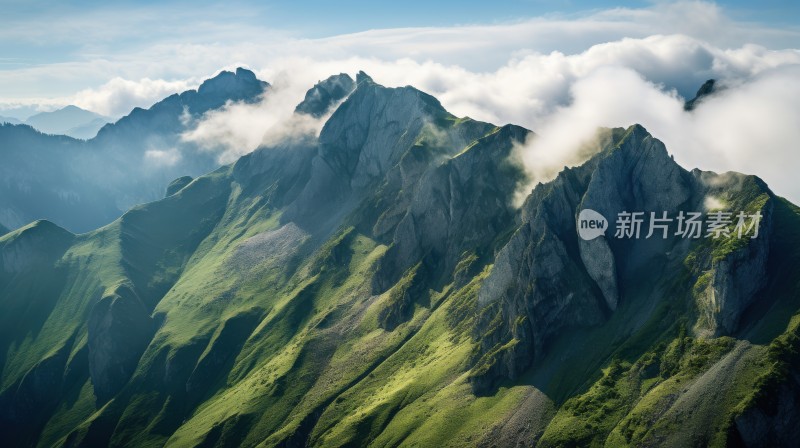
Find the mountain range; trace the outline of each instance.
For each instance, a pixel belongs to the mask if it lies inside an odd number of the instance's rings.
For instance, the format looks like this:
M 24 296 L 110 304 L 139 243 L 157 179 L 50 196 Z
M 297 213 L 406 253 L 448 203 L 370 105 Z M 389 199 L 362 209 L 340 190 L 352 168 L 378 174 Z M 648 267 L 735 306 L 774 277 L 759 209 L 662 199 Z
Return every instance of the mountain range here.
M 70 105 L 57 110 L 46 112 L 41 112 L 33 115 L 24 120 L 8 117 L 0 117 L 0 123 L 15 124 L 26 124 L 43 133 L 55 135 L 64 135 L 79 139 L 92 139 L 103 126 L 113 120 L 90 111 L 85 110 L 73 105 Z
M 224 71 L 201 84 L 199 88 L 170 96 L 147 109 L 136 108 L 128 115 L 114 123 L 104 124 L 95 137 L 85 141 L 35 130 L 65 124 L 65 113 L 83 115 L 92 113 L 72 108 L 65 108 L 58 112 L 35 115 L 22 125 L 0 124 L 0 147 L 4 160 L 0 170 L 4 182 L 0 187 L 0 224 L 13 229 L 36 219 L 48 219 L 74 232 L 86 232 L 111 222 L 132 206 L 161 198 L 170 181 L 180 176 L 197 176 L 220 166 L 213 153 L 200 151 L 195 145 L 182 140 L 180 135 L 190 127 L 189 121 L 202 117 L 206 112 L 220 108 L 228 102 L 256 102 L 269 85 L 257 79 L 253 72 L 241 68 L 234 72 Z M 165 159 L 156 156 L 164 154 L 169 156 Z
M 775 193 L 758 176 L 684 169 L 673 160 L 664 144 L 640 125 L 597 130 L 597 149 L 585 162 L 529 189 L 521 206 L 513 198 L 531 180 L 515 158 L 516 149 L 537 134 L 516 125 L 500 126 L 450 114 L 435 98 L 412 87 L 386 88 L 361 71 L 354 79 L 342 74 L 313 86 L 295 112 L 322 115 L 335 108 L 317 137 L 259 149 L 205 175 L 175 177 L 161 199 L 134 206 L 105 226 L 77 234 L 46 220 L 36 220 L 0 237 L 0 431 L 11 446 L 546 446 L 793 446 L 800 435 L 800 209 Z M 44 163 L 60 177 L 54 153 L 108 151 L 119 161 L 148 141 L 176 142 L 182 110 L 197 116 L 233 100 L 254 101 L 268 86 L 242 70 L 206 81 L 198 90 L 176 95 L 105 127 L 88 143 L 40 134 L 25 126 L 0 126 L 0 134 L 53 148 L 35 157 L 14 153 L 17 172 L 37 172 Z M 734 221 L 722 225 L 720 238 L 688 238 L 672 231 L 662 237 L 620 238 L 613 235 L 615 218 L 639 211 L 673 217 L 722 211 L 760 217 L 757 234 L 738 236 Z M 584 240 L 579 217 L 587 208 L 612 222 L 606 234 Z M 23 210 L 19 202 L 2 210 Z M 39 177 L 29 185 L 48 185 Z
M 43 112 L 33 115 L 24 122 L 42 133 L 58 135 L 66 135 L 74 138 L 83 139 L 92 139 L 102 127 L 111 121 L 111 119 L 73 105 L 72 105 L 50 112 Z

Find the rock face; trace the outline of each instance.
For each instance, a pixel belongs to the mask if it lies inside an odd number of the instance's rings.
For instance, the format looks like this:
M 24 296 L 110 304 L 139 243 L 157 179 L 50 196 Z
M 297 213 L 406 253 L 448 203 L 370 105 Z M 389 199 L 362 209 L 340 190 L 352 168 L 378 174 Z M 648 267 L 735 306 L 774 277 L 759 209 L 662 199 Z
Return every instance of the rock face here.
M 0 243 L 0 278 L 4 275 L 13 275 L 33 270 L 39 263 L 51 261 L 61 254 L 74 239 L 74 235 L 50 222 L 41 220 L 17 230 L 13 236 L 9 236 L 7 240 Z
M 116 143 L 120 136 L 127 136 L 140 141 L 147 138 L 146 134 L 171 133 L 183 128 L 184 112 L 196 118 L 210 110 L 219 108 L 229 101 L 235 102 L 239 101 L 251 103 L 257 101 L 269 86 L 266 82 L 257 79 L 252 71 L 239 67 L 235 72 L 223 71 L 213 78 L 206 80 L 195 90 L 189 90 L 179 94 L 174 94 L 155 104 L 148 109 L 134 108 L 132 112 L 115 123 L 103 127 L 98 133 L 97 142 L 101 144 L 109 144 Z
M 367 187 L 376 185 L 415 142 L 425 125 L 448 115 L 435 98 L 409 87 L 391 89 L 378 85 L 362 72 L 358 76 L 356 90 L 337 109 L 326 123 L 319 136 L 318 151 L 312 161 L 308 182 L 287 214 L 288 218 L 310 225 L 330 220 L 330 216 L 339 216 L 348 211 L 354 202 L 363 197 Z
M 595 210 L 613 223 L 618 213 L 625 211 L 639 211 L 660 213 L 664 211 L 673 212 L 690 199 L 692 192 L 692 177 L 669 157 L 663 144 L 649 135 L 641 126 L 633 126 L 618 148 L 599 161 L 580 204 L 581 208 Z M 610 235 L 587 241 L 579 239 L 581 258 L 589 274 L 601 290 L 609 309 L 614 310 L 618 300 L 617 271 L 615 261 L 607 239 Z
M 607 311 L 603 300 L 581 262 L 574 230 L 575 209 L 588 183 L 589 169 L 566 170 L 551 184 L 537 187 L 523 208 L 523 223 L 505 246 L 497 255 L 492 272 L 481 288 L 478 298 L 479 316 L 474 335 L 480 346 L 480 356 L 470 378 L 475 393 L 487 391 L 501 378 L 514 379 L 532 363 L 535 358 L 543 352 L 547 338 L 554 333 L 571 325 L 591 325 L 601 322 Z
M 15 433 L 22 421 L 33 422 L 11 445 L 161 446 L 169 440 L 188 445 L 265 446 L 389 445 L 452 446 L 516 445 L 620 445 L 652 422 L 673 423 L 671 415 L 710 416 L 735 393 L 761 391 L 748 385 L 764 359 L 764 346 L 723 338 L 702 340 L 717 335 L 749 336 L 778 317 L 742 319 L 747 310 L 769 313 L 796 305 L 794 267 L 800 255 L 778 249 L 795 240 L 800 216 L 755 177 L 683 170 L 642 126 L 601 131 L 600 150 L 580 166 L 565 169 L 553 180 L 535 187 L 520 208 L 511 202 L 525 176 L 513 160 L 516 145 L 536 136 L 517 125 L 496 126 L 448 114 L 435 99 L 410 87 L 390 90 L 360 72 L 354 89 L 331 116 L 319 136 L 263 148 L 207 175 L 174 180 L 162 200 L 136 207 L 105 228 L 77 236 L 42 221 L 0 237 L 0 368 L 0 434 Z M 615 238 L 616 223 L 621 212 L 668 213 L 707 211 L 719 206 L 763 215 L 758 239 L 687 239 L 673 234 L 648 236 L 650 217 L 644 216 L 639 238 Z M 776 430 L 795 436 L 797 378 L 781 376 L 775 405 L 724 412 L 726 428 L 748 443 L 787 443 Z M 199 90 L 210 96 L 254 81 L 248 74 L 225 74 Z M 588 240 L 581 236 L 583 211 L 610 223 Z M 429 424 L 455 414 L 465 419 L 454 435 L 436 433 Z M 325 107 L 328 79 L 309 93 L 308 114 Z M 753 301 L 776 291 L 788 297 L 765 311 Z M 449 398 L 461 397 L 492 413 L 459 412 L 466 402 Z M 631 409 L 650 399 L 657 416 Z M 464 378 L 483 399 L 464 396 Z M 511 387 L 493 395 L 497 385 L 510 379 Z M 727 435 L 706 422 L 708 433 Z M 564 434 L 565 423 L 582 434 Z M 776 278 L 793 285 L 775 289 Z M 789 274 L 774 274 L 781 263 Z M 621 431 L 602 434 L 601 426 Z
M 765 408 L 754 407 L 747 410 L 735 419 L 735 427 L 745 446 L 793 446 L 800 437 L 800 378 L 794 372 L 785 384 L 782 384 L 776 394 L 774 401 Z
M 749 214 L 757 213 L 761 215 L 757 239 L 746 236 L 735 244 L 717 244 L 704 251 L 697 251 L 702 255 L 703 273 L 695 285 L 695 294 L 699 309 L 703 316 L 708 333 L 714 336 L 733 334 L 736 330 L 743 312 L 752 304 L 757 292 L 765 286 L 767 281 L 767 261 L 770 251 L 773 221 L 774 196 L 763 181 L 755 177 L 729 173 L 709 178 L 708 173 L 692 172 L 703 186 L 706 197 L 722 197 L 722 191 L 738 192 L 742 198 L 751 198 L 749 203 L 734 197 L 728 205 L 729 209 L 736 211 L 745 211 Z
M 382 261 L 374 283 L 374 292 L 381 292 L 398 279 L 398 274 L 406 271 L 419 260 L 423 260 L 434 277 L 450 277 L 459 261 L 466 255 L 484 256 L 498 236 L 503 235 L 514 222 L 515 210 L 509 201 L 517 184 L 524 176 L 520 169 L 508 161 L 514 145 L 525 141 L 530 132 L 517 126 L 507 125 L 478 140 L 464 152 L 425 172 L 412 188 L 409 181 L 400 180 L 404 192 L 408 187 L 413 193 L 406 205 L 399 200 L 408 209 L 396 225 L 391 247 Z M 400 175 L 415 176 L 413 167 L 409 172 Z M 377 224 L 387 226 L 386 221 Z
M 725 244 L 705 241 L 695 248 L 670 232 L 666 238 L 654 227 L 655 237 L 647 238 L 651 212 L 675 217 L 682 210 L 703 210 L 707 196 L 719 191 L 736 191 L 725 177 L 707 173 L 685 171 L 672 160 L 661 142 L 653 138 L 641 126 L 635 125 L 625 131 L 612 130 L 605 149 L 577 169 L 565 169 L 552 183 L 536 186 L 523 207 L 523 224 L 497 256 L 493 270 L 482 286 L 479 296 L 480 317 L 475 336 L 481 347 L 471 379 L 476 392 L 482 392 L 502 378 L 514 378 L 532 364 L 546 349 L 547 341 L 560 331 L 602 323 L 617 307 L 625 284 L 634 284 L 650 272 L 648 266 L 657 262 L 679 269 L 691 250 L 702 256 L 692 256 L 695 278 L 711 277 L 707 290 L 697 302 L 708 318 L 697 330 L 715 335 L 732 334 L 735 330 L 740 316 L 762 286 L 769 244 L 771 194 L 762 182 L 750 176 L 746 182 L 753 186 L 743 199 L 731 198 L 731 205 L 759 208 L 765 216 L 759 238 L 742 240 L 740 248 L 730 252 Z M 576 218 L 586 208 L 599 213 L 611 223 L 605 235 L 589 240 L 577 237 Z M 646 213 L 639 238 L 614 238 L 614 225 L 619 214 L 626 211 Z M 627 300 L 635 300 L 632 292 Z
M 716 81 L 713 79 L 709 79 L 699 88 L 694 98 L 685 102 L 684 106 L 684 110 L 689 111 L 693 110 L 702 100 L 703 98 L 708 96 L 715 92 L 715 87 Z
M 42 419 L 46 412 L 50 412 L 57 406 L 54 398 L 60 395 L 64 379 L 64 374 L 70 354 L 68 346 L 63 346 L 50 356 L 40 361 L 26 373 L 20 381 L 0 394 L 0 428 L 4 435 L 4 444 L 11 446 L 27 446 L 33 444 L 41 427 L 45 423 Z
M 244 313 L 232 317 L 225 321 L 195 366 L 186 383 L 186 391 L 189 396 L 195 399 L 199 399 L 209 390 L 212 383 L 220 379 L 220 372 L 226 371 L 223 366 L 232 362 L 249 335 L 251 334 L 258 322 L 259 316 L 255 313 Z
M 362 75 L 357 89 L 346 102 L 341 105 L 324 127 L 319 137 L 320 147 L 319 159 L 347 181 L 346 189 L 359 189 L 385 174 L 413 144 L 425 124 L 446 113 L 437 99 L 410 87 L 391 89 L 379 85 Z M 311 173 L 314 180 L 317 173 Z
M 319 118 L 329 112 L 331 108 L 348 95 L 355 89 L 356 84 L 350 76 L 344 73 L 331 76 L 325 80 L 318 83 L 307 92 L 303 101 L 295 108 L 295 113 L 304 114 Z
M 90 375 L 98 403 L 104 403 L 116 394 L 132 375 L 141 356 L 154 333 L 154 324 L 145 307 L 136 296 L 132 289 L 121 285 L 112 294 L 105 296 L 96 303 L 90 313 L 88 321 L 88 350 Z
M 705 293 L 707 301 L 707 306 L 704 310 L 710 318 L 710 329 L 715 336 L 732 334 L 736 329 L 743 311 L 751 304 L 756 292 L 765 286 L 767 277 L 766 264 L 769 251 L 769 233 L 771 229 L 771 202 L 765 208 L 766 219 L 763 223 L 762 234 L 756 240 L 718 260 L 712 260 L 711 271 L 711 279 Z

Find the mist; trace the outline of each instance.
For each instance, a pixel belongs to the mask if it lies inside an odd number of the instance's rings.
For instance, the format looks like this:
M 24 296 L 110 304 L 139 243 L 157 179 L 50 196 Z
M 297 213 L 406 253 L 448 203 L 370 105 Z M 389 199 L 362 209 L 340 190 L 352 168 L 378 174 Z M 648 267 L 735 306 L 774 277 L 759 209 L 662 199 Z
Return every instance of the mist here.
M 185 123 L 187 130 L 180 136 L 183 142 L 194 144 L 199 150 L 215 154 L 220 164 L 232 163 L 240 157 L 262 146 L 286 146 L 314 138 L 318 135 L 329 115 L 317 118 L 307 115 L 294 113 L 295 107 L 303 100 L 305 93 L 317 80 L 312 81 L 313 76 L 292 76 L 289 71 L 282 71 L 270 79 L 271 85 L 256 103 L 237 102 L 229 102 L 223 108 L 207 112 L 199 119 Z
M 697 168 L 719 172 L 732 170 L 760 176 L 779 194 L 800 202 L 800 185 L 787 167 L 800 161 L 794 146 L 800 139 L 800 75 L 800 53 L 796 50 L 770 50 L 753 44 L 727 50 L 682 34 L 621 40 L 594 45 L 585 51 L 570 55 L 557 52 L 527 55 L 513 59 L 495 71 L 477 72 L 455 65 L 400 59 L 391 61 L 369 58 L 315 60 L 301 56 L 278 60 L 256 73 L 273 85 L 257 104 L 231 103 L 191 124 L 182 139 L 217 155 L 219 163 L 229 163 L 260 146 L 277 145 L 317 135 L 325 121 L 292 114 L 295 107 L 314 83 L 334 73 L 364 70 L 379 83 L 389 87 L 411 85 L 437 97 L 451 113 L 501 125 L 511 122 L 533 130 L 538 136 L 518 148 L 516 156 L 526 168 L 532 184 L 522 186 L 520 194 L 524 197 L 533 183 L 551 180 L 563 167 L 579 164 L 592 153 L 592 141 L 599 127 L 626 127 L 638 122 L 666 144 L 668 150 L 686 169 Z M 717 79 L 718 91 L 700 103 L 692 112 L 684 111 L 683 104 L 706 79 Z
M 542 120 L 537 136 L 518 149 L 518 156 L 522 160 L 532 182 L 522 189 L 528 191 L 533 183 L 551 180 L 563 166 L 572 166 L 585 160 L 592 153 L 579 150 L 592 143 L 597 127 L 626 127 L 635 123 L 641 124 L 655 137 L 662 141 L 679 164 L 688 169 L 697 168 L 718 172 L 734 171 L 757 175 L 764 179 L 777 194 L 785 196 L 796 202 L 800 199 L 800 186 L 790 169 L 800 163 L 800 154 L 795 150 L 800 138 L 800 112 L 796 105 L 800 103 L 800 66 L 793 64 L 766 70 L 748 79 L 731 80 L 690 112 L 683 109 L 684 99 L 675 92 L 648 81 L 635 71 L 624 67 L 604 67 L 575 82 L 570 89 L 570 102 Z

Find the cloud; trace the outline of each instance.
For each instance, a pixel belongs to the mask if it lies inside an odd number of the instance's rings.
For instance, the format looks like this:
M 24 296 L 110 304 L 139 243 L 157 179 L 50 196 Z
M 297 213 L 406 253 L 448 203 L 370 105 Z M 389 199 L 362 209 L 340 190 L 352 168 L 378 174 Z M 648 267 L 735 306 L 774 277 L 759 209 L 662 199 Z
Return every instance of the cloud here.
M 82 90 L 72 96 L 68 103 L 111 117 L 118 117 L 128 114 L 133 107 L 148 107 L 169 95 L 197 87 L 197 83 L 194 79 L 170 81 L 145 78 L 137 81 L 128 80 L 116 77 L 99 87 Z
M 788 48 L 800 41 L 800 31 L 795 27 L 774 28 L 757 23 L 731 20 L 721 6 L 706 2 L 657 2 L 646 8 L 633 9 L 619 8 L 579 13 L 569 16 L 557 15 L 484 25 L 380 29 L 318 38 L 301 38 L 291 32 L 264 25 L 262 14 L 270 15 L 269 8 L 205 6 L 201 8 L 182 8 L 175 5 L 130 5 L 114 8 L 102 7 L 76 12 L 54 11 L 45 16 L 19 17 L 0 29 L 0 49 L 4 55 L 0 72 L 0 103 L 47 98 L 68 99 L 76 91 L 96 88 L 117 76 L 127 80 L 187 80 L 238 64 L 267 68 L 298 56 L 321 62 L 357 59 L 391 61 L 406 59 L 422 64 L 430 60 L 448 66 L 458 66 L 475 73 L 494 72 L 509 62 L 533 54 L 545 55 L 556 51 L 565 54 L 578 54 L 601 42 L 615 42 L 626 38 L 639 39 L 654 35 L 687 35 L 720 48 L 739 48 L 747 44 L 757 44 L 767 48 Z M 147 105 L 143 102 L 131 102 L 130 107 Z M 320 18 L 304 17 L 304 22 Z
M 19 114 L 30 115 L 39 111 L 52 111 L 68 105 L 74 105 L 113 118 L 117 118 L 129 114 L 134 107 L 147 108 L 168 96 L 177 93 L 196 88 L 199 84 L 200 78 L 194 77 L 186 79 L 170 80 L 144 78 L 137 80 L 125 79 L 121 77 L 115 77 L 98 87 L 82 89 L 76 93 L 64 97 L 48 98 L 19 98 L 6 101 L 0 101 L 0 111 L 19 111 Z
M 704 198 L 704 208 L 707 210 L 726 210 L 726 202 L 718 197 L 711 195 L 709 195 Z
M 318 61 L 307 57 L 283 58 L 257 73 L 264 79 L 275 80 L 273 91 L 257 104 L 230 104 L 223 110 L 210 113 L 183 137 L 220 154 L 220 160 L 227 163 L 263 144 L 277 144 L 285 139 L 316 134 L 322 122 L 301 122 L 291 112 L 313 82 L 333 73 L 366 70 L 378 82 L 388 86 L 412 85 L 436 96 L 451 113 L 499 124 L 516 123 L 536 131 L 537 137 L 520 148 L 519 155 L 534 182 L 551 179 L 563 166 L 578 164 L 597 148 L 592 146 L 598 127 L 624 127 L 639 122 L 664 143 L 684 167 L 721 171 L 733 170 L 762 175 L 778 192 L 800 200 L 800 188 L 778 160 L 800 161 L 791 149 L 800 136 L 797 131 L 800 78 L 796 73 L 800 65 L 800 53 L 796 50 L 770 50 L 753 44 L 727 50 L 685 35 L 653 36 L 640 39 L 628 39 L 598 44 L 574 55 L 558 52 L 528 54 L 511 60 L 497 70 L 480 72 L 431 61 L 420 62 L 407 58 L 391 61 L 372 58 L 354 58 Z M 716 78 L 726 89 L 703 102 L 693 113 L 683 111 L 684 97 L 677 88 L 693 93 L 707 78 Z
M 297 76 L 288 71 L 274 74 L 273 82 L 260 101 L 253 103 L 236 102 L 226 104 L 222 109 L 209 111 L 202 117 L 194 122 L 186 123 L 189 129 L 182 136 L 182 140 L 195 144 L 202 150 L 218 153 L 219 163 L 229 163 L 261 146 L 278 146 L 298 143 L 318 135 L 327 117 L 314 118 L 306 115 L 294 114 L 294 109 L 303 99 L 306 91 L 315 81 L 308 74 Z
M 149 165 L 157 167 L 172 167 L 182 159 L 182 153 L 176 148 L 171 148 L 167 150 L 150 149 L 145 151 L 144 158 L 146 165 Z
M 800 198 L 800 186 L 790 168 L 800 165 L 800 155 L 794 149 L 800 139 L 800 111 L 796 106 L 800 101 L 800 64 L 791 64 L 787 66 L 767 69 L 750 78 L 738 79 L 734 84 L 701 102 L 692 113 L 682 110 L 683 100 L 673 91 L 648 81 L 637 72 L 627 67 L 603 67 L 576 81 L 570 88 L 571 102 L 544 119 L 538 136 L 519 149 L 518 153 L 534 182 L 550 180 L 561 167 L 578 163 L 587 156 L 578 149 L 593 140 L 597 127 L 617 127 L 640 123 L 653 135 L 664 142 L 668 150 L 682 166 L 720 172 L 733 171 L 757 175 L 765 179 L 773 190 L 797 202 Z
M 800 201 L 800 188 L 785 167 L 797 162 L 799 80 L 800 52 L 795 48 L 800 32 L 796 27 L 775 28 L 731 19 L 724 8 L 709 2 L 657 2 L 644 9 L 616 8 L 575 15 L 528 19 L 498 24 L 375 30 L 313 39 L 294 38 L 259 27 L 251 21 L 237 28 L 235 21 L 209 21 L 205 27 L 189 26 L 169 27 L 169 35 L 147 34 L 121 51 L 112 45 L 83 47 L 79 56 L 58 63 L 25 65 L 0 72 L 0 86 L 15 86 L 13 93 L 0 90 L 0 102 L 74 103 L 110 115 L 125 113 L 134 106 L 147 106 L 166 95 L 198 85 L 199 76 L 242 65 L 258 68 L 258 75 L 275 86 L 258 104 L 231 104 L 193 123 L 184 138 L 228 162 L 262 144 L 277 144 L 316 133 L 322 123 L 293 116 L 292 111 L 310 85 L 335 73 L 365 70 L 378 82 L 388 86 L 412 85 L 437 97 L 452 113 L 498 124 L 515 123 L 533 130 L 540 136 L 520 149 L 520 155 L 535 180 L 546 180 L 565 165 L 579 163 L 586 155 L 598 126 L 619 127 L 639 122 L 660 139 L 684 166 L 722 171 L 735 170 L 762 175 L 777 192 Z M 704 102 L 691 114 L 682 110 L 683 100 L 711 77 L 729 88 Z M 0 30 L 0 37 L 12 41 L 15 33 L 25 33 L 25 39 L 42 39 L 22 25 Z M 41 100 L 42 86 L 73 89 Z M 140 21 L 156 28 L 151 15 L 130 15 L 134 28 Z M 93 31 L 112 40 L 127 34 L 106 29 Z M 66 32 L 61 24 L 51 31 L 57 35 Z

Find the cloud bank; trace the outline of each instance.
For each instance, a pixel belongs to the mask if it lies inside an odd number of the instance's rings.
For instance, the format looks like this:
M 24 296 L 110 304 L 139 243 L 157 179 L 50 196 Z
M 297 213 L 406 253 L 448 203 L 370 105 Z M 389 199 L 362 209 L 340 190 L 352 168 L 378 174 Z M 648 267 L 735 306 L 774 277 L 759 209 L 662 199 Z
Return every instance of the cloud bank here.
M 668 90 L 647 80 L 639 73 L 627 67 L 603 67 L 576 81 L 570 88 L 571 102 L 544 118 L 538 137 L 530 139 L 518 152 L 534 182 L 550 180 L 564 165 L 574 165 L 587 157 L 578 150 L 584 145 L 592 142 L 598 127 L 623 127 L 636 123 L 642 124 L 650 133 L 663 142 L 679 164 L 689 169 L 696 167 L 717 172 L 735 171 L 762 176 L 776 193 L 787 196 L 796 202 L 800 199 L 800 186 L 791 170 L 800 163 L 800 154 L 796 150 L 800 137 L 800 109 L 795 105 L 800 104 L 800 65 L 790 64 L 785 66 L 768 69 L 750 78 L 736 80 L 717 93 L 704 99 L 692 112 L 683 111 L 683 99 L 673 90 Z
M 131 110 L 133 105 L 146 107 L 174 93 L 180 92 L 197 87 L 199 83 L 194 79 L 170 81 L 165 80 L 144 78 L 137 81 L 128 80 L 116 77 L 97 88 L 84 89 L 73 95 L 69 102 L 85 109 L 91 110 L 106 116 L 119 117 L 128 114 Z
M 408 58 L 392 61 L 358 58 L 334 61 L 316 61 L 306 58 L 283 59 L 272 68 L 258 72 L 263 79 L 275 80 L 274 90 L 257 105 L 234 104 L 205 116 L 185 138 L 220 154 L 220 160 L 227 163 L 263 144 L 277 144 L 281 139 L 317 133 L 322 122 L 300 121 L 291 112 L 314 81 L 340 71 L 366 70 L 378 82 L 388 86 L 412 85 L 436 96 L 451 113 L 499 124 L 517 123 L 535 131 L 539 136 L 521 147 L 519 153 L 533 183 L 551 179 L 563 166 L 581 163 L 587 156 L 585 145 L 591 142 L 598 127 L 625 127 L 638 122 L 666 144 L 668 149 L 684 167 L 724 172 L 730 170 L 761 175 L 776 192 L 800 201 L 800 186 L 786 167 L 800 163 L 800 153 L 794 150 L 800 139 L 800 53 L 796 50 L 770 50 L 753 44 L 727 50 L 681 34 L 601 43 L 575 55 L 562 53 L 532 54 L 513 59 L 493 72 L 474 72 L 458 66 L 432 62 L 418 62 Z M 681 85 L 693 92 L 708 78 L 717 78 L 724 89 L 702 102 L 692 113 L 683 110 L 684 97 L 676 86 Z
M 215 38 L 178 43 L 146 42 L 121 54 L 0 72 L 0 85 L 24 85 L 63 77 L 107 80 L 60 99 L 109 115 L 122 114 L 134 106 L 147 106 L 169 94 L 191 88 L 220 69 L 247 65 L 274 86 L 258 105 L 231 104 L 191 124 L 184 138 L 228 162 L 262 144 L 275 144 L 317 133 L 321 122 L 295 118 L 291 112 L 314 82 L 335 73 L 365 70 L 378 82 L 388 86 L 412 85 L 439 98 L 452 113 L 498 124 L 515 123 L 533 130 L 540 136 L 522 147 L 519 154 L 534 181 L 547 180 L 565 165 L 577 164 L 585 155 L 578 149 L 592 138 L 598 126 L 617 127 L 640 123 L 665 144 L 683 166 L 719 171 L 734 170 L 761 175 L 775 191 L 800 203 L 800 187 L 788 167 L 799 162 L 796 148 L 800 118 L 800 50 L 793 48 L 800 39 L 800 30 L 789 27 L 777 29 L 731 19 L 719 5 L 706 2 L 657 3 L 644 9 L 615 8 L 574 17 L 536 18 L 509 23 L 432 28 L 386 29 L 314 39 L 289 38 L 248 25 L 235 42 L 225 38 L 226 29 L 214 28 L 206 32 Z M 727 89 L 701 103 L 691 114 L 682 110 L 682 103 L 708 78 L 718 79 Z M 0 102 L 20 101 L 0 91 Z
M 210 111 L 198 120 L 186 123 L 189 129 L 181 136 L 183 141 L 193 143 L 202 150 L 217 153 L 219 162 L 224 164 L 231 162 L 263 145 L 276 146 L 295 144 L 317 136 L 328 117 L 314 118 L 308 115 L 294 114 L 294 109 L 303 99 L 306 91 L 317 81 L 311 72 L 307 70 L 298 76 L 288 70 L 273 74 L 271 85 L 263 95 L 260 101 L 254 103 L 230 102 L 220 109 Z
M 434 61 L 449 66 L 457 66 L 476 73 L 493 72 L 510 62 L 532 54 L 580 54 L 598 43 L 619 41 L 626 38 L 640 39 L 655 35 L 687 35 L 720 48 L 739 48 L 751 43 L 772 49 L 797 47 L 800 31 L 797 27 L 772 28 L 758 23 L 731 19 L 720 5 L 707 2 L 684 1 L 670 3 L 658 2 L 644 9 L 617 8 L 562 16 L 525 18 L 512 22 L 478 25 L 382 29 L 316 38 L 299 37 L 297 32 L 259 26 L 258 11 L 250 12 L 238 6 L 190 9 L 164 3 L 122 7 L 118 9 L 96 8 L 64 16 L 65 12 L 58 12 L 58 20 L 43 20 L 38 16 L 17 19 L 0 29 L 0 46 L 6 56 L 49 50 L 60 55 L 49 62 L 25 62 L 27 58 L 0 58 L 0 103 L 54 99 L 70 100 L 74 92 L 98 87 L 117 77 L 127 80 L 189 80 L 211 75 L 223 67 L 243 65 L 275 71 L 285 65 L 281 61 L 301 56 L 317 62 L 340 61 L 355 58 L 394 61 L 408 58 L 419 63 Z M 128 108 L 149 106 L 149 100 L 129 103 Z

